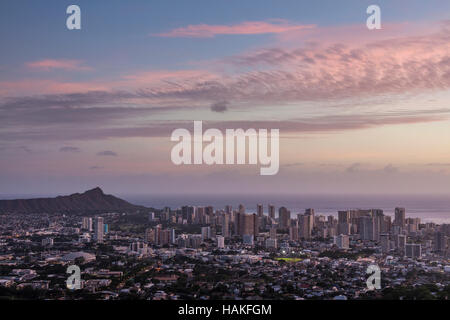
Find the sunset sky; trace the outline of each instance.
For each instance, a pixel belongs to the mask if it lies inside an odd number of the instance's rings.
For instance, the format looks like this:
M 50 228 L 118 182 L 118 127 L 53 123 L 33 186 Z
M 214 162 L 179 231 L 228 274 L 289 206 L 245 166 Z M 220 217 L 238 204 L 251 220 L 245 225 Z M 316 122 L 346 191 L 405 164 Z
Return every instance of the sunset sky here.
M 205 1 L 27 1 L 0 1 L 0 194 L 64 194 L 101 186 L 109 193 L 199 193 L 319 193 L 356 194 L 450 193 L 450 0 L 368 1 L 363 0 L 277 1 L 249 0 Z M 205 128 L 275 128 L 280 130 L 280 170 L 276 176 L 259 176 L 259 166 L 216 165 L 176 166 L 170 161 L 171 132 L 178 127 L 193 130 L 193 120 L 203 120 Z M 80 5 L 82 30 L 66 29 L 66 7 L 72 4 Z M 368 30 L 366 9 L 371 3 L 381 6 L 382 30 Z

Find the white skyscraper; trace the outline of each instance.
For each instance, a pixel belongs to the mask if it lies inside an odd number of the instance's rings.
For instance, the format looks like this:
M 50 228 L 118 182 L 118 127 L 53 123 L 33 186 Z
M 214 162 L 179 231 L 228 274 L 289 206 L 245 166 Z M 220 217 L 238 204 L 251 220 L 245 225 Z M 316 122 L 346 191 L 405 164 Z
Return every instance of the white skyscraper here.
M 95 218 L 94 229 L 94 240 L 97 242 L 103 242 L 104 236 L 104 222 L 103 217 L 97 217 Z
M 169 229 L 170 235 L 170 243 L 173 244 L 176 242 L 176 236 L 175 229 L 171 228 L 173 229 Z
M 223 249 L 224 247 L 224 239 L 226 239 L 222 236 L 217 236 L 217 247 Z
M 92 231 L 93 227 L 93 222 L 91 217 L 83 217 L 82 222 L 82 229 L 89 231 Z

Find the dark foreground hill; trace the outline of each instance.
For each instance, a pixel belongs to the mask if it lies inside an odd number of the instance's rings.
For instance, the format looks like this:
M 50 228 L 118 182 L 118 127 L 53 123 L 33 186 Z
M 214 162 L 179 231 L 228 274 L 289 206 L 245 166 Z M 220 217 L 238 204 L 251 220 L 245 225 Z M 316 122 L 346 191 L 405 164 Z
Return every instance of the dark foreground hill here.
M 46 213 L 69 212 L 86 212 L 117 211 L 133 211 L 147 209 L 144 207 L 134 205 L 126 201 L 111 195 L 107 195 L 98 187 L 80 194 L 78 193 L 66 196 L 60 196 L 53 198 L 18 199 L 16 200 L 0 200 L 0 213 Z

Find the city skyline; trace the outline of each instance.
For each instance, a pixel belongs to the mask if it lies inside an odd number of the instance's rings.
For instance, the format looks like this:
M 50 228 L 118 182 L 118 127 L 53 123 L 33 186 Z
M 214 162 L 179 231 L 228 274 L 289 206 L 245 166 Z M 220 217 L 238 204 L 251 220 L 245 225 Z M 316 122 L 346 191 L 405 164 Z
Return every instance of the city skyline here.
M 356 209 L 339 211 L 337 216 L 323 215 L 311 207 L 293 216 L 287 208 L 268 206 L 266 215 L 263 205 L 258 205 L 256 213 L 246 214 L 244 205 L 233 207 L 193 206 L 185 205 L 180 208 L 154 209 L 129 205 L 120 209 L 108 206 L 123 201 L 96 189 L 70 198 L 54 198 L 53 205 L 59 204 L 55 212 L 49 203 L 45 211 L 21 212 L 28 206 L 23 203 L 18 207 L 2 210 L 0 228 L 0 294 L 7 299 L 110 300 L 274 300 L 448 300 L 450 267 L 448 265 L 450 224 L 438 224 L 407 216 L 405 208 L 396 207 L 394 216 L 385 215 L 382 209 Z M 80 201 L 88 205 L 80 210 Z M 43 202 L 31 201 L 30 205 Z M 99 211 L 97 205 L 106 208 Z

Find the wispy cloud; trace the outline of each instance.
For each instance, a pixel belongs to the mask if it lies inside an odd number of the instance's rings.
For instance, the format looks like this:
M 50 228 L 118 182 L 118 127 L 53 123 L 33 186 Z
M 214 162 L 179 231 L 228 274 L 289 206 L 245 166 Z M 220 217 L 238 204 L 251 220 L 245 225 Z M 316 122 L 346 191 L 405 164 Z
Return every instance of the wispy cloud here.
M 450 163 L 428 163 L 426 164 L 425 165 L 425 166 L 434 167 L 445 167 L 450 166 Z
M 76 147 L 68 146 L 64 146 L 59 149 L 60 152 L 71 153 L 77 153 L 81 151 L 80 148 Z
M 299 167 L 304 165 L 304 163 L 300 162 L 296 162 L 294 163 L 290 163 L 281 165 L 284 167 Z
M 108 150 L 103 151 L 99 152 L 96 154 L 99 156 L 118 156 L 118 154 L 116 152 Z
M 26 64 L 29 68 L 41 70 L 48 71 L 56 69 L 60 69 L 68 71 L 82 71 L 91 70 L 91 68 L 83 65 L 82 61 L 77 60 L 55 59 L 46 59 L 42 60 L 30 62 Z
M 93 170 L 100 170 L 104 168 L 103 166 L 98 166 L 94 165 L 96 166 L 92 166 L 88 169 Z
M 362 165 L 361 163 L 353 163 L 353 164 L 349 166 L 346 170 L 346 172 L 350 173 L 354 173 L 359 171 L 361 169 Z
M 308 101 L 325 101 L 342 99 L 379 96 L 391 94 L 419 93 L 430 90 L 444 90 L 450 88 L 450 36 L 448 28 L 445 24 L 441 31 L 421 36 L 408 36 L 385 40 L 380 40 L 362 45 L 355 43 L 341 43 L 336 39 L 335 44 L 321 46 L 317 44 L 291 49 L 280 47 L 262 49 L 228 58 L 222 61 L 228 65 L 236 68 L 235 72 L 210 72 L 202 70 L 143 72 L 124 76 L 116 81 L 105 84 L 111 90 L 101 90 L 95 93 L 82 93 L 68 97 L 68 102 L 55 96 L 31 97 L 37 102 L 44 99 L 48 103 L 66 104 L 89 95 L 90 100 L 97 98 L 105 100 L 109 95 L 114 100 L 126 98 L 157 102 L 162 105 L 175 100 L 190 104 L 199 103 L 211 105 L 220 101 L 250 102 L 263 104 Z M 101 87 L 102 83 L 99 81 L 92 83 L 92 87 Z M 122 88 L 120 94 L 112 88 Z M 128 92 L 124 93 L 126 87 Z
M 25 146 L 20 146 L 19 149 L 23 150 L 25 153 L 30 154 L 32 153 L 32 151 L 29 147 Z
M 174 126 L 191 125 L 185 121 L 169 121 L 156 124 L 151 121 L 154 114 L 163 110 L 169 111 L 198 106 L 223 114 L 223 121 L 213 124 L 222 127 L 241 127 L 283 128 L 283 132 L 332 132 L 398 124 L 404 124 L 447 120 L 450 112 L 437 106 L 420 110 L 416 107 L 397 113 L 391 109 L 387 111 L 382 108 L 358 112 L 351 109 L 347 99 L 351 98 L 360 101 L 377 97 L 388 97 L 391 105 L 397 95 L 403 95 L 450 89 L 450 34 L 445 24 L 441 31 L 422 36 L 409 36 L 363 44 L 307 45 L 296 49 L 270 48 L 244 54 L 227 59 L 225 63 L 238 68 L 235 73 L 206 72 L 202 70 L 143 72 L 122 77 L 115 84 L 121 84 L 128 89 L 116 90 L 81 91 L 76 93 L 33 95 L 0 99 L 2 139 L 87 139 L 111 137 L 142 137 L 167 135 Z M 228 100 L 243 108 L 277 107 L 289 103 L 317 103 L 317 110 L 336 105 L 324 117 L 315 115 L 300 117 L 292 112 L 278 121 L 257 121 L 248 117 L 239 122 L 228 108 Z M 175 117 L 171 120 L 186 119 L 185 114 L 183 118 Z M 248 66 L 242 71 L 242 65 Z
M 165 33 L 156 34 L 157 36 L 164 37 L 180 37 L 203 38 L 211 38 L 220 35 L 244 35 L 267 34 L 277 34 L 285 32 L 302 30 L 314 28 L 314 25 L 303 25 L 292 23 L 288 21 L 279 19 L 268 21 L 249 21 L 231 25 L 210 25 L 206 24 L 190 25 L 185 27 L 177 28 Z
M 429 90 L 440 90 L 450 88 L 450 36 L 445 24 L 440 31 L 422 36 L 409 36 L 377 41 L 362 45 L 355 43 L 339 43 L 337 38 L 335 44 L 322 46 L 318 44 L 291 49 L 279 47 L 259 50 L 223 60 L 236 68 L 236 74 L 212 77 L 206 80 L 167 83 L 163 86 L 142 90 L 140 94 L 145 94 L 148 98 L 183 99 L 200 101 L 223 100 L 243 101 L 255 103 L 313 101 L 393 94 L 420 93 Z
M 392 165 L 393 164 L 389 164 L 383 168 L 383 170 L 384 172 L 389 174 L 396 173 L 399 171 L 399 168 Z

